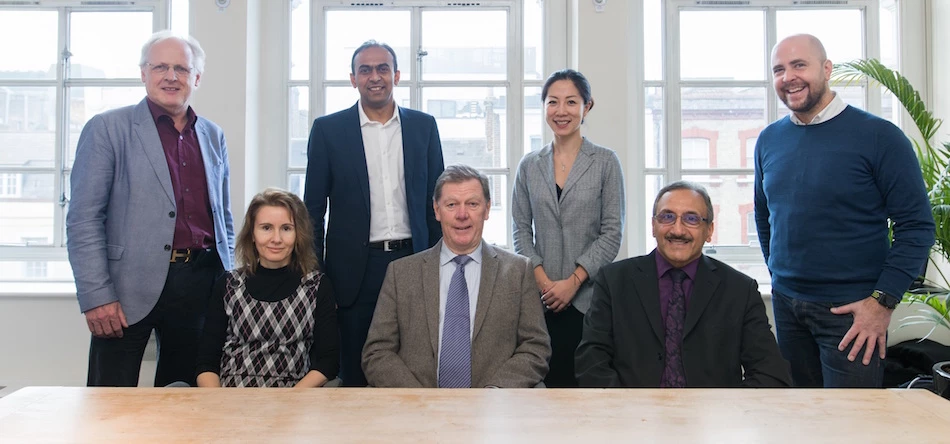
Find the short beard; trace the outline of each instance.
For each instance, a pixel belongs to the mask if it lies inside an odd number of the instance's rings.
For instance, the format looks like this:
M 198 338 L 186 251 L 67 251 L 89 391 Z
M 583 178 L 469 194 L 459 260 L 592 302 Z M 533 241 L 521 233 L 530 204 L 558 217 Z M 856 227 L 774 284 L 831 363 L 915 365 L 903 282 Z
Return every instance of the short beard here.
M 821 99 L 827 90 L 827 86 L 823 83 L 820 83 L 820 89 L 815 90 L 811 85 L 807 85 L 809 89 L 809 94 L 801 105 L 793 108 L 789 103 L 787 98 L 787 94 L 781 96 L 780 98 L 787 108 L 793 112 L 800 113 L 809 113 L 820 103 Z

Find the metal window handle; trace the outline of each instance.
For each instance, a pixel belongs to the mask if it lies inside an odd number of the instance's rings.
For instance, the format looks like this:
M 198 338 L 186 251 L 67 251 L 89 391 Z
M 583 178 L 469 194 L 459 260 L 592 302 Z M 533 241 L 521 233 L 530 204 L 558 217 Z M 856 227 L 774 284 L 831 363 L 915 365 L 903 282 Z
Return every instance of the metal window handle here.
M 420 49 L 417 50 L 417 60 L 421 62 L 423 57 L 427 56 L 428 54 L 428 52 L 420 48 Z

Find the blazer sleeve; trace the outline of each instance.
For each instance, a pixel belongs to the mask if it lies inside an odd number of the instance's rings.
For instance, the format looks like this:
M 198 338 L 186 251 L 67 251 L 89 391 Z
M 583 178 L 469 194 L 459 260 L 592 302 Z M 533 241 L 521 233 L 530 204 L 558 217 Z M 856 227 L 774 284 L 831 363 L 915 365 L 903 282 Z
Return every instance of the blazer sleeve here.
M 224 214 L 223 214 L 227 237 L 228 245 L 232 267 L 229 267 L 225 264 L 226 269 L 232 268 L 235 260 L 234 254 L 235 252 L 235 235 L 232 210 L 231 208 L 230 187 L 230 167 L 229 156 L 225 137 L 222 131 L 220 138 L 221 149 L 223 160 L 223 171 L 221 189 L 222 202 Z
M 602 196 L 602 203 L 599 233 L 597 237 L 577 259 L 576 263 L 584 268 L 590 276 L 596 276 L 601 267 L 610 263 L 616 259 L 621 244 L 625 212 L 623 176 L 619 159 L 614 151 L 609 151 L 609 156 L 605 166 L 601 192 Z
M 440 222 L 436 220 L 434 211 L 433 202 L 435 183 L 444 170 L 444 162 L 440 136 L 437 123 L 434 117 L 429 116 L 432 127 L 428 144 L 427 155 L 427 168 L 428 174 L 426 204 L 426 222 L 429 235 L 428 243 L 427 247 L 432 247 L 442 238 L 442 230 Z
M 107 254 L 106 219 L 115 171 L 116 159 L 112 143 L 109 139 L 104 119 L 98 114 L 84 126 L 79 139 L 70 181 L 70 204 L 66 219 L 67 247 L 69 261 L 74 274 L 79 305 L 82 312 L 117 301 L 118 297 L 109 272 Z
M 506 388 L 529 388 L 534 387 L 542 381 L 549 369 L 548 363 L 552 353 L 549 336 L 544 319 L 542 304 L 538 296 L 537 289 L 533 276 L 533 268 L 526 258 L 521 258 L 523 267 L 520 297 L 520 313 L 517 334 L 517 345 L 511 357 L 498 368 L 492 376 L 487 379 L 486 386 Z
M 399 387 L 410 388 L 423 387 L 399 355 L 400 345 L 400 336 L 398 314 L 398 297 L 396 283 L 396 273 L 393 264 L 389 264 L 380 292 L 372 321 L 362 353 L 362 367 L 370 387 Z
M 612 362 L 615 352 L 611 295 L 604 273 L 598 273 L 593 280 L 593 294 L 590 308 L 585 316 L 582 331 L 582 338 L 575 353 L 575 372 L 580 387 L 621 387 L 620 377 Z
M 742 340 L 740 352 L 740 359 L 744 372 L 741 387 L 775 388 L 791 386 L 791 380 L 789 364 L 780 354 L 776 341 L 769 324 L 764 303 L 755 281 L 750 279 L 748 296 L 746 302 L 742 333 Z
M 325 217 L 330 189 L 331 179 L 329 164 L 328 149 L 321 119 L 317 119 L 313 123 L 308 143 L 308 162 L 306 172 L 304 195 L 305 204 L 313 223 L 315 252 L 322 269 L 325 269 L 324 255 L 325 237 Z
M 529 258 L 533 268 L 543 264 L 543 259 L 537 251 L 535 244 L 533 225 L 533 213 L 531 207 L 531 199 L 528 184 L 527 170 L 534 164 L 533 157 L 525 157 L 519 164 L 512 193 L 512 227 L 515 252 Z
M 754 217 L 760 246 L 766 265 L 768 264 L 770 253 L 770 235 L 771 229 L 769 221 L 770 213 L 768 206 L 768 200 L 764 191 L 763 178 L 763 157 L 761 146 L 765 137 L 761 137 L 757 139 L 754 155 Z

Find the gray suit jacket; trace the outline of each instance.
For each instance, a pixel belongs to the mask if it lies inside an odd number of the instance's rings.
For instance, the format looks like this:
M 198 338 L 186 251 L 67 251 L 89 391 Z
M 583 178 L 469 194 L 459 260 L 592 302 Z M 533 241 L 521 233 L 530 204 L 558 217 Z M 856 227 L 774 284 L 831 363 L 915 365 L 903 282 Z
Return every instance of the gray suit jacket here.
M 610 263 L 616 258 L 621 244 L 625 210 L 623 177 L 619 160 L 612 150 L 592 143 L 585 138 L 567 179 L 559 201 L 557 196 L 553 160 L 553 149 L 551 143 L 538 151 L 527 153 L 519 164 L 512 196 L 512 220 L 515 252 L 531 258 L 533 268 L 541 265 L 548 277 L 554 280 L 568 279 L 578 264 L 591 276 L 579 289 L 571 304 L 582 313 L 587 313 L 593 292 L 592 281 L 602 266 Z
M 74 273 L 80 309 L 84 311 L 119 300 L 129 325 L 138 322 L 152 310 L 163 289 L 169 266 L 170 250 L 174 238 L 176 203 L 164 151 L 152 116 L 144 99 L 139 104 L 109 111 L 95 116 L 85 125 L 80 136 L 71 177 L 71 197 L 66 221 L 68 256 Z M 222 128 L 199 116 L 196 129 L 204 164 L 214 226 L 216 249 L 225 269 L 233 268 L 234 233 L 229 193 L 229 162 Z
M 526 258 L 490 246 L 482 240 L 483 258 L 472 340 L 472 387 L 496 386 L 528 388 L 536 386 L 547 373 L 551 348 L 531 267 Z M 439 258 L 443 244 L 441 240 L 435 246 L 427 250 L 393 262 L 389 265 L 363 352 L 362 366 L 370 385 L 380 387 L 438 387 L 439 311 Z

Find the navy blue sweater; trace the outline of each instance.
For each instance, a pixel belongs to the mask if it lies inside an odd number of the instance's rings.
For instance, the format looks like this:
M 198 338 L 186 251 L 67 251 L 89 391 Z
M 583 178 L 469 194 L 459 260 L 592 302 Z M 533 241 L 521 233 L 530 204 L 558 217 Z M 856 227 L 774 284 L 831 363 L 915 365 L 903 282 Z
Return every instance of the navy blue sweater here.
M 865 298 L 875 289 L 900 297 L 922 270 L 934 241 L 935 225 L 916 155 L 908 139 L 899 128 L 885 120 L 848 105 L 843 112 L 828 121 L 814 125 L 798 126 L 786 117 L 768 126 L 759 135 L 755 149 L 755 218 L 762 250 L 772 277 L 773 289 L 787 296 L 812 302 L 848 303 Z M 893 244 L 888 241 L 887 218 L 895 222 Z

